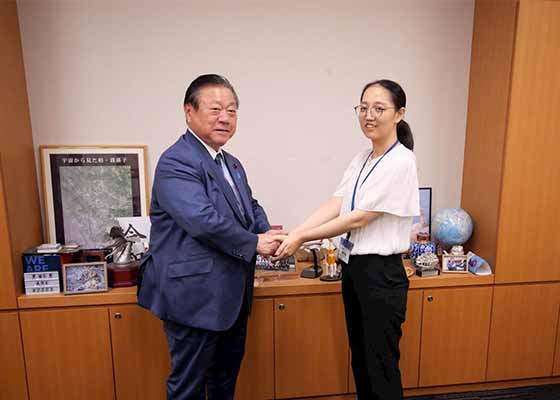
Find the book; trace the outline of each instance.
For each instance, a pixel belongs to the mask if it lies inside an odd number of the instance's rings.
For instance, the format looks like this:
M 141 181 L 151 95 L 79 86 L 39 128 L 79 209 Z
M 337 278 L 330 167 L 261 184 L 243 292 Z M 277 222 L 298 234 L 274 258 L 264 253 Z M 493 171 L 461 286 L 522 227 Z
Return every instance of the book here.
M 59 252 L 62 248 L 61 244 L 59 243 L 46 243 L 38 246 L 35 251 L 38 253 L 54 253 Z

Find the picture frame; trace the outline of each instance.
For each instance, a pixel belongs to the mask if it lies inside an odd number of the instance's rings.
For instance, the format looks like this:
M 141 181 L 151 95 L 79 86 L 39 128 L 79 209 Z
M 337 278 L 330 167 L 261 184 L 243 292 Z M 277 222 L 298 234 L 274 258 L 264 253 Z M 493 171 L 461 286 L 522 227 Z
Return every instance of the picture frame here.
M 100 261 L 96 262 L 76 263 L 62 264 L 63 282 L 64 295 L 103 292 L 108 291 L 108 286 L 107 263 L 104 261 Z
M 118 225 L 117 218 L 128 217 L 147 216 L 149 200 L 146 166 L 147 146 L 142 145 L 118 146 L 54 146 L 40 146 L 40 157 L 42 180 L 42 191 L 45 226 L 48 242 L 55 242 L 64 244 L 73 243 L 78 244 L 85 249 L 100 249 L 108 238 L 108 232 L 112 226 Z
M 431 225 L 432 203 L 432 187 L 420 187 L 419 190 L 420 212 L 420 216 L 413 217 L 413 223 L 411 231 L 411 239 L 412 241 L 416 240 L 417 234 L 420 233 L 426 233 L 431 235 Z
M 469 272 L 468 268 L 468 264 L 469 258 L 467 255 L 461 255 L 443 254 L 442 257 L 442 273 L 467 273 Z

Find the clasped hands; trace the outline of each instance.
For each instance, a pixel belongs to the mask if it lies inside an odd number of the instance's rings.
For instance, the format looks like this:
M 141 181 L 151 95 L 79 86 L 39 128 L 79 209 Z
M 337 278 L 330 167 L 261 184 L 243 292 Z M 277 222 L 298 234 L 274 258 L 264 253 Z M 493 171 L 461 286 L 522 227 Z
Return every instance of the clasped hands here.
M 276 261 L 294 254 L 304 241 L 300 234 L 297 232 L 293 232 L 289 233 L 285 231 L 277 230 L 270 230 L 265 233 L 258 235 L 257 253 L 264 256 L 273 256 L 271 261 Z

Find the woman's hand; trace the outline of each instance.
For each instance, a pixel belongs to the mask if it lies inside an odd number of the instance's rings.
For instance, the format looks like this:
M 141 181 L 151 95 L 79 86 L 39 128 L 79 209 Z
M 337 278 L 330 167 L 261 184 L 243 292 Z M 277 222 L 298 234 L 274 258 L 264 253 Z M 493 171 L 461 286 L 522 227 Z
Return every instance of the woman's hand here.
M 273 238 L 281 243 L 274 255 L 272 259 L 274 261 L 293 255 L 299 248 L 303 244 L 304 240 L 298 232 L 293 232 L 287 235 L 275 235 Z

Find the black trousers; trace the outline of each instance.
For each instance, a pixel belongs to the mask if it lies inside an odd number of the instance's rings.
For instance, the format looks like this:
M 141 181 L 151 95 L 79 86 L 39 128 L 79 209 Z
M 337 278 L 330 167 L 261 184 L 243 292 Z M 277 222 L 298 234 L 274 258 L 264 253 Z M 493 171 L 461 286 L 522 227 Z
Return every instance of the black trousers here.
M 233 326 L 229 330 L 219 332 L 185 326 L 171 321 L 164 321 L 163 325 L 167 338 L 171 360 L 171 370 L 167 383 L 167 400 L 234 400 L 235 385 L 244 353 L 247 330 L 248 310 L 248 302 L 244 300 L 239 316 Z
M 399 365 L 400 354 L 399 342 L 402 335 L 401 324 L 405 321 L 407 294 L 409 284 L 400 255 L 381 256 L 377 255 L 358 255 L 350 257 L 349 264 L 342 267 L 342 290 L 348 334 L 352 357 L 351 363 L 359 400 L 401 400 L 403 395 Z

